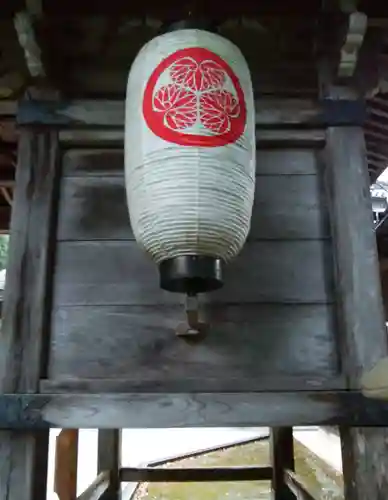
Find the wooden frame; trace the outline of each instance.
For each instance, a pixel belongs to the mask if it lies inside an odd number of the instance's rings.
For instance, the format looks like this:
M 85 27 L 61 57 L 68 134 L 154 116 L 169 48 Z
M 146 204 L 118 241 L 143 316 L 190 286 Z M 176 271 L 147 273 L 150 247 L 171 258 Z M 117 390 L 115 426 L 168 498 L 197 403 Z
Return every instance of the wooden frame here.
M 8 277 L 3 310 L 2 341 L 2 356 L 0 360 L 0 391 L 16 393 L 26 392 L 35 393 L 39 391 L 39 380 L 44 376 L 47 365 L 46 353 L 49 340 L 48 317 L 50 310 L 49 296 L 53 250 L 52 226 L 55 220 L 55 199 L 58 177 L 58 137 L 56 132 L 48 129 L 33 131 L 25 129 L 20 133 L 14 202 L 11 223 L 10 257 L 7 272 Z M 5 500 L 15 499 L 33 500 L 41 498 L 41 492 L 46 490 L 46 475 L 48 455 L 48 429 L 40 432 L 20 435 L 9 432 L 0 433 L 1 460 L 5 461 L 4 467 L 0 467 L 0 497 Z M 15 474 L 8 469 L 17 463 Z
M 51 427 L 109 429 L 113 426 L 117 428 L 202 427 L 237 427 L 266 426 L 288 427 L 304 425 L 332 425 L 385 427 L 388 416 L 388 403 L 376 400 L 370 400 L 357 391 L 299 391 L 293 392 L 209 393 L 163 393 L 81 394 L 18 394 L 0 396 L 0 429 L 27 429 L 32 430 L 47 429 Z M 155 421 L 156 412 L 159 417 Z
M 272 468 L 272 488 L 274 500 L 296 500 L 297 496 L 293 494 L 286 482 L 285 472 L 288 470 L 294 471 L 295 467 L 293 433 L 292 427 L 276 427 L 271 429 L 270 440 Z
M 172 383 L 171 391 L 151 392 L 144 379 L 140 385 L 128 380 L 108 381 L 47 381 L 46 343 L 49 336 L 47 317 L 50 311 L 50 274 L 54 250 L 52 240 L 56 211 L 58 141 L 64 148 L 75 145 L 82 147 L 97 143 L 108 147 L 123 143 L 123 103 L 24 103 L 20 109 L 19 120 L 24 127 L 21 135 L 19 160 L 22 165 L 17 182 L 13 219 L 14 237 L 11 249 L 13 256 L 9 270 L 12 279 L 7 289 L 5 331 L 8 340 L 1 387 L 4 393 L 0 398 L 0 428 L 9 430 L 0 434 L 0 439 L 17 458 L 19 471 L 27 471 L 34 486 L 26 493 L 16 481 L 9 483 L 10 471 L 6 468 L 0 481 L 8 487 L 2 498 L 35 500 L 44 486 L 45 454 L 47 450 L 47 430 L 51 427 L 79 428 L 96 427 L 103 430 L 99 435 L 100 448 L 110 441 L 111 456 L 100 454 L 99 465 L 100 479 L 113 498 L 117 498 L 120 480 L 136 478 L 160 478 L 158 469 L 119 469 L 119 430 L 124 427 L 239 426 L 275 426 L 281 428 L 301 425 L 385 426 L 388 418 L 388 403 L 366 400 L 360 393 L 359 377 L 386 353 L 385 330 L 380 302 L 374 234 L 368 230 L 369 205 L 365 194 L 368 186 L 362 145 L 361 129 L 348 127 L 363 122 L 362 105 L 349 106 L 346 120 L 335 118 L 331 109 L 330 121 L 321 103 L 281 101 L 269 103 L 264 100 L 256 117 L 258 148 L 265 148 L 288 145 L 292 148 L 307 145 L 322 151 L 329 187 L 337 270 L 337 289 L 342 351 L 342 371 L 340 376 L 325 380 L 313 379 L 278 381 L 268 389 L 265 379 L 262 387 L 241 387 L 237 392 L 186 392 L 182 384 Z M 249 477 L 263 474 L 285 493 L 297 488 L 292 471 L 292 454 L 289 449 L 286 458 L 274 460 L 274 469 L 244 471 Z M 18 428 L 31 431 L 28 451 L 15 448 L 15 433 Z M 282 438 L 274 429 L 273 449 L 277 454 Z M 353 448 L 355 442 L 350 430 L 344 429 L 343 434 Z M 362 343 L 367 330 L 373 332 L 374 342 Z M 38 261 L 25 256 L 26 249 L 37 251 Z M 27 302 L 20 316 L 20 301 L 25 295 Z M 224 471 L 204 472 L 223 478 Z M 171 477 L 178 479 L 183 475 L 174 469 Z M 344 363 L 347 352 L 352 352 L 352 359 Z M 56 127 L 56 132 L 49 132 L 43 127 Z M 337 126 L 326 131 L 329 122 Z M 198 479 L 200 472 L 194 471 L 192 477 Z M 22 361 L 18 355 L 20 347 L 23 353 Z M 39 313 L 31 316 L 31 307 Z M 33 474 L 38 467 L 42 474 Z M 361 196 L 361 204 L 354 194 Z M 31 183 L 37 190 L 31 192 Z

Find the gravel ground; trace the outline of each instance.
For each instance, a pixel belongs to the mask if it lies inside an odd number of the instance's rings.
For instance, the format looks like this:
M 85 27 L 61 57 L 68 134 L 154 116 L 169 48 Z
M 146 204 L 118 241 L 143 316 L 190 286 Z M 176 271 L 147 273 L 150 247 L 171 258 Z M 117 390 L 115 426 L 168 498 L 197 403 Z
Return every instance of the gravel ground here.
M 258 481 L 257 482 L 195 483 L 165 483 L 141 484 L 135 495 L 134 500 L 264 500 L 270 500 L 271 496 L 270 483 Z M 295 443 L 296 469 L 303 479 L 311 493 L 322 500 L 343 500 L 343 487 L 341 474 L 335 471 L 308 451 L 303 445 Z M 166 467 L 201 467 L 243 465 L 270 465 L 269 442 L 265 441 L 239 446 L 235 448 L 227 449 L 209 453 L 200 457 L 186 459 L 166 465 Z

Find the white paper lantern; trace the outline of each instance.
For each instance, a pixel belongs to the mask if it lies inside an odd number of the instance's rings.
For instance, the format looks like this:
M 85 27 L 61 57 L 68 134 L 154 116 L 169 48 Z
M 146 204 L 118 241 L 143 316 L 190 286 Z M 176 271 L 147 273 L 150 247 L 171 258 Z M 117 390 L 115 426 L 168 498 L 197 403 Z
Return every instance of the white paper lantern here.
M 136 240 L 158 264 L 189 257 L 196 261 L 206 258 L 227 263 L 240 252 L 249 231 L 255 184 L 255 129 L 253 91 L 249 69 L 239 49 L 229 41 L 213 33 L 192 29 L 183 29 L 159 36 L 145 45 L 136 58 L 129 73 L 126 102 L 125 141 L 125 170 L 127 195 L 131 224 Z M 182 287 L 169 284 L 166 288 L 182 292 Z M 217 288 L 216 279 L 209 288 Z M 197 280 L 198 291 L 204 291 Z

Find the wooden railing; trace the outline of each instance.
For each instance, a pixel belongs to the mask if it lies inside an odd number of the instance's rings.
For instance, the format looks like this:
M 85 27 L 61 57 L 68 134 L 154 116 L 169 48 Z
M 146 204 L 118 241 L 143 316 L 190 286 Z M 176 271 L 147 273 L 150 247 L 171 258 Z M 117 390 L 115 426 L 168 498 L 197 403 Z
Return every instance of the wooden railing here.
M 55 463 L 54 490 L 60 500 L 72 500 L 76 499 L 77 485 L 78 447 L 78 435 L 79 433 L 77 429 L 62 429 L 56 439 Z
M 55 492 L 57 493 L 59 500 L 102 500 L 109 489 L 109 499 L 116 500 L 120 499 L 118 484 L 124 482 L 180 482 L 247 481 L 271 481 L 275 500 L 316 500 L 308 491 L 293 470 L 293 458 L 292 429 L 286 428 L 277 428 L 272 430 L 271 446 L 273 457 L 277 453 L 277 460 L 272 459 L 272 466 L 264 467 L 243 466 L 237 467 L 179 468 L 163 468 L 163 464 L 171 461 L 171 459 L 159 462 L 152 466 L 124 468 L 117 467 L 117 470 L 102 470 L 86 490 L 77 497 L 77 478 L 78 430 L 72 429 L 62 430 L 58 436 L 56 442 Z M 99 460 L 100 465 L 106 462 Z
M 284 473 L 285 482 L 289 489 L 294 495 L 297 500 L 317 500 L 308 491 L 304 486 L 296 473 L 287 469 Z
M 76 499 L 79 500 L 100 500 L 104 494 L 108 489 L 110 485 L 110 471 L 105 471 L 100 473 L 87 489 Z

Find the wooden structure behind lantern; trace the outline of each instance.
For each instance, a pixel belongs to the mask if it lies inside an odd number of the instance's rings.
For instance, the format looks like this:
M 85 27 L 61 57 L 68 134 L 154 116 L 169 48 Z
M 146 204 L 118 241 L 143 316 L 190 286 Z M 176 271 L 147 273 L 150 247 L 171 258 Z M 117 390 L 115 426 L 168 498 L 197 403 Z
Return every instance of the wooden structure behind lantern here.
M 383 498 L 387 488 L 388 450 L 385 429 L 388 410 L 386 403 L 365 398 L 360 392 L 362 375 L 388 354 L 370 202 L 368 170 L 374 179 L 385 165 L 388 106 L 379 91 L 386 85 L 383 60 L 388 11 L 360 2 L 359 11 L 323 10 L 320 1 L 290 2 L 278 0 L 228 4 L 220 15 L 212 2 L 199 13 L 214 22 L 221 34 L 241 49 L 252 75 L 255 102 L 256 188 L 249 236 L 242 252 L 225 270 L 223 288 L 202 297 L 198 312 L 204 335 L 181 339 L 174 334 L 187 316 L 181 296 L 160 289 L 157 269 L 136 242 L 128 218 L 124 178 L 124 98 L 129 65 L 144 44 L 159 33 L 165 23 L 184 18 L 187 8 L 172 0 L 168 5 L 149 0 L 142 5 L 95 1 L 91 11 L 85 3 L 72 4 L 59 0 L 53 2 L 5 3 L 3 24 L 13 35 L 0 40 L 6 48 L 24 57 L 17 69 L 25 84 L 13 92 L 21 101 L 2 118 L 19 124 L 10 144 L 17 147 L 16 185 L 12 203 L 11 246 L 4 305 L 0 357 L 0 499 L 5 500 L 39 500 L 46 485 L 48 428 L 99 427 L 99 475 L 84 498 L 99 498 L 107 489 L 112 500 L 119 499 L 120 481 L 163 480 L 160 470 L 120 468 L 118 453 L 121 427 L 242 426 L 271 426 L 273 459 L 271 467 L 213 471 L 215 480 L 271 479 L 276 500 L 291 499 L 303 489 L 293 471 L 292 427 L 299 425 L 340 425 L 343 446 L 346 499 Z M 74 458 L 75 433 L 63 434 L 57 445 Z M 73 470 L 57 479 L 61 492 L 68 483 L 74 492 Z M 198 478 L 202 471 L 190 471 L 185 480 Z M 182 477 L 166 472 L 166 480 Z

